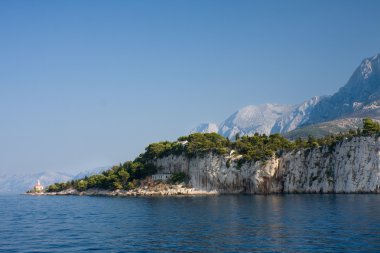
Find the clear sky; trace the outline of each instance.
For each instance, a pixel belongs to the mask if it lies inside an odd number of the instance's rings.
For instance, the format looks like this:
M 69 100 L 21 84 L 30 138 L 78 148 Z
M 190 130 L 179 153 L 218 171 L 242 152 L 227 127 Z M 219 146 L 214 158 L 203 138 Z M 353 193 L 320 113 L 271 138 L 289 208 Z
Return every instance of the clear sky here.
M 168 1 L 155 0 L 117 1 L 28 1 L 2 0 L 0 7 L 0 173 L 38 172 L 47 170 L 74 173 L 100 166 L 116 164 L 135 158 L 151 141 L 174 140 L 202 122 L 221 122 L 239 108 L 250 104 L 275 103 L 296 104 L 316 95 L 332 94 L 345 83 L 362 59 L 380 52 L 380 23 L 379 19 L 380 1 L 235 1 L 178 0 Z

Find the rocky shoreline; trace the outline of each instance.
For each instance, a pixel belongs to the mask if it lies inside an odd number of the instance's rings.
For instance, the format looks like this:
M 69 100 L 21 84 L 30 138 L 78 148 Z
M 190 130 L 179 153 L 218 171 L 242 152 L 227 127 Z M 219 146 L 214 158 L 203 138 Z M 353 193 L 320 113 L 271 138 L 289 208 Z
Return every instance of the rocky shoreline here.
M 180 184 L 174 185 L 161 184 L 161 185 L 151 188 L 138 188 L 130 190 L 118 190 L 110 191 L 112 190 L 94 189 L 89 189 L 85 191 L 79 191 L 72 188 L 58 192 L 27 192 L 26 195 L 41 196 L 65 196 L 69 195 L 84 196 L 174 196 L 185 195 L 189 196 L 202 195 L 215 195 L 219 193 L 216 191 L 206 191 L 188 187 Z

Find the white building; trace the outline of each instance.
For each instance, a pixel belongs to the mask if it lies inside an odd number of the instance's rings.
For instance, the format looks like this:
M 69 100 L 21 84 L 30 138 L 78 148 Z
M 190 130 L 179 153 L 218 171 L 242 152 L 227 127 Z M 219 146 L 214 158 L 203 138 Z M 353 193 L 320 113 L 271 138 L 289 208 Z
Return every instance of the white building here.
M 40 192 L 44 190 L 44 189 L 43 185 L 41 185 L 39 180 L 38 180 L 36 185 L 34 187 L 34 191 L 36 192 Z
M 186 140 L 184 141 L 179 141 L 180 144 L 184 146 L 188 144 L 188 141 Z
M 169 178 L 170 180 L 171 174 L 169 173 L 158 173 L 160 174 L 156 174 L 152 175 L 152 179 L 155 181 L 159 181 L 158 180 L 166 182 L 164 181 L 167 181 Z

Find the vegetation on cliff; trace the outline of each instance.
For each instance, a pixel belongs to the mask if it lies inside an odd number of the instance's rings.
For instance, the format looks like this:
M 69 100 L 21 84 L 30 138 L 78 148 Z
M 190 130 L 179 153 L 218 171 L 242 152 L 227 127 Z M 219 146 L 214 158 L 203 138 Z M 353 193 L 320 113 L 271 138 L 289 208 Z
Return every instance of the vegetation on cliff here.
M 257 134 L 253 136 L 236 136 L 235 141 L 230 141 L 229 139 L 215 133 L 196 133 L 181 137 L 177 141 L 173 142 L 166 141 L 150 144 L 141 155 L 133 161 L 130 161 L 114 166 L 110 169 L 99 174 L 63 183 L 58 183 L 51 185 L 47 188 L 47 192 L 55 192 L 67 189 L 72 188 L 82 191 L 92 188 L 115 190 L 119 189 L 130 190 L 140 185 L 141 180 L 155 173 L 159 169 L 154 166 L 153 160 L 171 155 L 177 156 L 181 155 L 185 155 L 189 157 L 202 156 L 211 152 L 220 155 L 229 155 L 232 150 L 241 157 L 237 164 L 242 164 L 245 162 L 265 161 L 275 156 L 281 156 L 283 152 L 288 152 L 294 150 L 304 150 L 326 146 L 333 151 L 333 147 L 339 142 L 357 136 L 380 135 L 380 124 L 368 118 L 363 120 L 363 130 L 350 130 L 349 132 L 332 135 L 317 139 L 310 136 L 306 139 L 298 139 L 294 141 L 290 141 L 279 134 L 274 134 L 269 136 Z M 172 174 L 170 182 L 177 183 L 188 180 L 187 176 L 183 173 Z

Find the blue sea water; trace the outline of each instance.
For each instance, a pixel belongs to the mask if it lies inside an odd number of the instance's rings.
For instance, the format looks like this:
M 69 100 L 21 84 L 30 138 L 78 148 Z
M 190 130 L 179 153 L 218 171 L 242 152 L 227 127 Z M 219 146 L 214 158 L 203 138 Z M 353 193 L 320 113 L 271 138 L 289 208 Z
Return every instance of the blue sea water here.
M 380 195 L 271 195 L 267 196 L 243 195 L 232 195 L 192 197 L 98 197 L 70 196 L 34 196 L 16 195 L 0 196 L 0 252 L 84 252 L 88 251 L 111 252 L 250 252 L 255 251 L 278 252 L 359 252 L 380 251 Z

